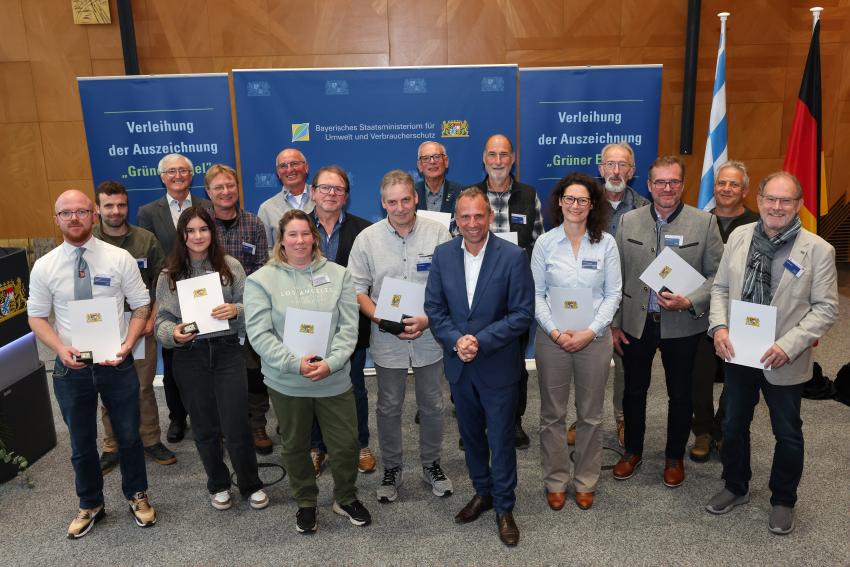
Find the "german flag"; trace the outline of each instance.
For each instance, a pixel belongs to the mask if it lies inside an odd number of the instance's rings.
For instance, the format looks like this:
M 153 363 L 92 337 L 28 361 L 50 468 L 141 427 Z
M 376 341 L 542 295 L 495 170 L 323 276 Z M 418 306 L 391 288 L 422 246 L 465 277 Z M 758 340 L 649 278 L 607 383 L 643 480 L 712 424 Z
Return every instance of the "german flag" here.
M 812 232 L 817 233 L 818 219 L 827 212 L 828 204 L 822 145 L 822 134 L 821 73 L 819 40 L 820 32 L 820 20 L 815 24 L 788 142 L 783 166 L 784 170 L 794 174 L 800 181 L 803 191 L 803 206 L 800 210 L 800 216 L 803 227 Z

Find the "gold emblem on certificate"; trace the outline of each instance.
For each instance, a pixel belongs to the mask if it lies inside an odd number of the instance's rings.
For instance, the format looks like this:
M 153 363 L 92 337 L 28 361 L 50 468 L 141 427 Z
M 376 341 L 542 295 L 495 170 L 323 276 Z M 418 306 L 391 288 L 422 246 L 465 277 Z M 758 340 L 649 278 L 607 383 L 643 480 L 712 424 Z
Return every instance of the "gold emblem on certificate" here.
M 299 328 L 299 332 L 301 333 L 308 334 L 314 334 L 315 328 L 314 330 L 314 325 L 310 324 L 301 324 Z
M 393 294 L 391 300 L 391 307 L 396 308 L 400 307 L 400 304 L 402 296 L 399 294 Z
M 566 300 L 565 302 L 564 300 L 564 309 L 566 309 L 573 310 L 578 309 L 578 305 L 577 301 L 570 300 Z
M 193 297 L 196 298 L 203 297 L 207 296 L 207 292 L 206 288 L 201 288 L 193 290 Z
M 745 319 L 745 325 L 753 327 L 760 327 L 760 319 L 757 317 L 751 316 L 747 316 Z
M 672 271 L 672 267 L 665 265 L 659 273 L 659 276 L 663 279 L 667 277 Z
M 101 313 L 94 312 L 96 313 L 87 313 L 86 316 L 86 323 L 101 323 L 102 321 L 102 317 Z

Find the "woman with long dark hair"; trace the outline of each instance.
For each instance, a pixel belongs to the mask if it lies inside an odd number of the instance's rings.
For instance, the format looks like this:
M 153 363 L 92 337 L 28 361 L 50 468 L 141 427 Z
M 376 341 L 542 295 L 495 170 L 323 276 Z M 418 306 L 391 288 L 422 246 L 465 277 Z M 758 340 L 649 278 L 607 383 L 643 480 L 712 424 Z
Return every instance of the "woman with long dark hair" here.
M 258 469 L 248 417 L 246 369 L 239 336 L 244 327 L 242 296 L 246 276 L 243 268 L 235 258 L 225 255 L 217 240 L 215 224 L 208 211 L 201 207 L 188 207 L 178 219 L 175 245 L 166 262 L 165 270 L 158 280 L 156 299 L 158 308 L 155 324 L 157 338 L 165 347 L 174 349 L 173 364 L 175 378 L 190 415 L 196 446 L 207 475 L 207 486 L 213 507 L 222 511 L 231 507 L 231 474 L 223 458 L 222 437 L 236 473 L 239 491 L 254 509 L 266 508 L 269 501 L 258 475 Z M 230 322 L 228 329 L 199 335 L 185 331 L 177 292 L 177 281 L 214 272 L 219 274 L 225 303 L 215 307 L 211 314 L 213 318 Z
M 564 506 L 567 487 L 571 480 L 575 488 L 575 501 L 582 510 L 592 505 L 601 467 L 601 427 L 605 389 L 613 348 L 610 325 L 621 300 L 621 273 L 619 256 L 614 237 L 603 231 L 607 224 L 608 207 L 602 189 L 592 177 L 579 173 L 572 173 L 563 178 L 554 188 L 549 200 L 550 214 L 556 226 L 536 240 L 531 261 L 536 297 L 535 316 L 540 328 L 536 334 L 535 353 L 541 397 L 541 452 L 547 500 L 552 509 L 559 510 Z M 552 288 L 582 288 L 591 290 L 593 319 L 585 328 L 558 328 L 553 319 Z M 570 478 L 565 419 L 571 384 L 575 381 L 577 424 L 574 473 Z

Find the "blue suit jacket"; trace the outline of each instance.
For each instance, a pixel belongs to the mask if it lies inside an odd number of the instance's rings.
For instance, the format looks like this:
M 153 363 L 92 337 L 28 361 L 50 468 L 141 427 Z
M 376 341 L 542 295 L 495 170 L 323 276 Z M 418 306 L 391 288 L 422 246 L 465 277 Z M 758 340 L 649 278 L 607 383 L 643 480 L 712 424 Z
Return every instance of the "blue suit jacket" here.
M 529 329 L 534 317 L 534 284 L 526 254 L 522 249 L 490 233 L 471 308 L 467 299 L 463 254 L 461 247 L 462 237 L 458 237 L 437 247 L 434 252 L 425 297 L 425 309 L 432 332 L 444 349 L 444 370 L 448 380 L 455 384 L 466 374 L 475 384 L 495 388 L 507 386 L 519 382 L 522 359 L 518 337 Z M 469 363 L 462 362 L 453 349 L 457 339 L 466 334 L 474 335 L 479 343 L 478 355 Z
M 445 178 L 443 197 L 441 204 L 440 212 L 446 212 L 451 213 L 454 217 L 455 201 L 458 195 L 465 187 Z M 426 193 L 428 190 L 423 180 L 415 184 L 414 188 L 418 196 L 417 210 L 423 210 L 427 209 Z

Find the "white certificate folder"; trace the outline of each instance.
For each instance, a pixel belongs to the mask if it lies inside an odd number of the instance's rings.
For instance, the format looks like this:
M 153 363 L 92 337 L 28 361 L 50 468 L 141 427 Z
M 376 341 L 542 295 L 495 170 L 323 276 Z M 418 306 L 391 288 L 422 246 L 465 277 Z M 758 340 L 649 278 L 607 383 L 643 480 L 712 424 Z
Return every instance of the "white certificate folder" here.
M 211 314 L 213 309 L 218 306 L 224 304 L 223 293 L 219 274 L 215 272 L 179 281 L 176 284 L 182 319 L 183 323 L 197 322 L 200 335 L 220 331 L 225 331 L 229 329 L 229 321 L 214 319 Z
M 732 344 L 735 355 L 730 362 L 737 364 L 754 368 L 764 369 L 764 363 L 760 362 L 761 357 L 775 342 L 777 307 L 746 302 L 738 300 L 732 300 L 729 319 L 729 339 Z
M 92 351 L 93 363 L 99 363 L 109 360 L 116 360 L 118 352 L 121 348 L 121 333 L 115 298 L 95 298 L 97 299 L 79 300 L 69 302 L 69 310 L 71 338 L 72 346 L 80 351 Z
M 332 316 L 330 312 L 325 312 L 288 307 L 285 314 L 285 322 L 283 338 L 283 344 L 293 353 L 300 357 L 310 354 L 326 357 L 329 341 Z
M 641 275 L 640 279 L 657 293 L 666 288 L 675 294 L 687 295 L 700 287 L 706 278 L 696 270 L 669 247 L 665 247 Z
M 567 288 L 551 287 L 549 291 L 549 298 L 553 321 L 559 330 L 567 330 L 578 331 L 588 329 L 594 317 L 592 288 Z
M 380 292 L 375 311 L 375 317 L 397 322 L 401 322 L 403 315 L 416 316 L 424 314 L 424 307 L 425 285 L 417 283 L 390 277 L 385 277 L 382 283 Z

